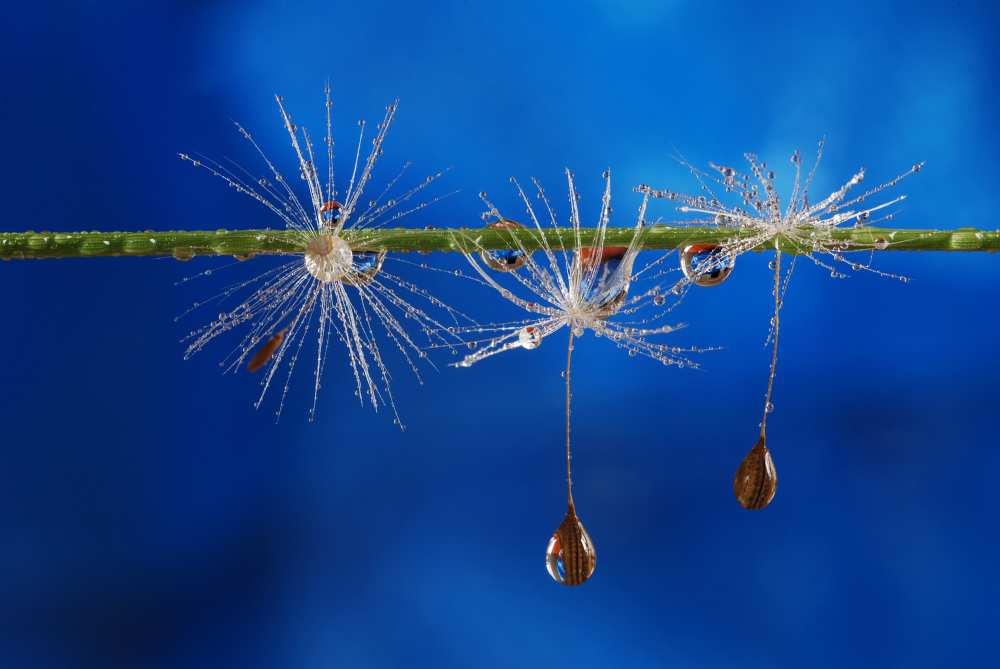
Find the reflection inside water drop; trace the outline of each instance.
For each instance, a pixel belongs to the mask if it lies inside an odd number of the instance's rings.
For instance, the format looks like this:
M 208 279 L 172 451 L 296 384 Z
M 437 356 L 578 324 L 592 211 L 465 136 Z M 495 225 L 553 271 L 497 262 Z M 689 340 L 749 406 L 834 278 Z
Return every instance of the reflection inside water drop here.
M 682 251 L 680 258 L 681 268 L 686 278 L 696 285 L 704 287 L 709 287 L 719 285 L 729 277 L 735 267 L 735 258 L 731 255 L 724 252 L 721 246 L 715 244 L 702 243 L 687 245 Z
M 574 275 L 580 282 L 580 290 L 585 301 L 600 308 L 600 318 L 608 318 L 619 310 L 626 299 L 630 284 L 632 266 L 635 254 L 629 254 L 629 247 L 619 246 L 610 246 L 596 250 L 592 248 L 582 248 L 576 258 Z
M 518 334 L 518 342 L 522 348 L 529 350 L 537 348 L 540 344 L 542 340 L 542 335 L 539 329 L 534 326 L 527 326 L 521 329 Z
M 570 586 L 582 584 L 592 576 L 596 567 L 596 551 L 589 535 L 575 513 L 575 509 L 571 506 L 562 523 L 549 540 L 546 551 L 546 568 L 552 579 L 558 583 Z
M 378 252 L 359 252 L 353 254 L 352 265 L 351 269 L 344 282 L 357 286 L 367 285 L 375 278 L 382 268 L 386 255 L 386 251 L 380 251 Z
M 527 261 L 527 254 L 519 248 L 511 248 L 509 249 L 483 250 L 479 254 L 483 262 L 491 269 L 502 272 L 510 272 L 521 268 Z M 516 222 L 504 219 L 490 223 L 486 227 L 490 229 L 524 229 L 522 225 Z

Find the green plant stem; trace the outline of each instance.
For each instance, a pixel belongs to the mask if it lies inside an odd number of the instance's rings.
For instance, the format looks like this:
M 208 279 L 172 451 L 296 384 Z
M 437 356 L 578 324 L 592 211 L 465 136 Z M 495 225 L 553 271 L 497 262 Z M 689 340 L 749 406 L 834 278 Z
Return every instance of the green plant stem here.
M 0 233 L 0 260 L 113 256 L 169 256 L 274 255 L 300 253 L 303 248 L 301 233 L 289 230 L 216 230 L 212 231 L 82 232 L 34 232 Z M 494 230 L 482 228 L 451 228 L 413 229 L 395 228 L 367 231 L 354 235 L 345 232 L 344 238 L 357 250 L 384 250 L 394 252 L 456 252 L 464 248 L 502 249 L 510 247 L 511 235 L 516 235 L 527 250 L 535 250 L 541 245 L 538 230 Z M 886 250 L 915 251 L 1000 251 L 1000 232 L 963 228 L 952 230 L 928 230 L 861 228 L 846 228 L 833 231 L 832 239 L 870 246 L 884 239 L 888 244 Z M 735 237 L 733 231 L 708 228 L 655 226 L 649 227 L 643 242 L 645 249 L 674 249 L 693 242 L 718 243 Z M 547 229 L 544 233 L 551 247 L 574 246 L 573 230 Z M 634 235 L 634 228 L 607 228 L 605 245 L 627 245 Z M 783 239 L 780 250 L 792 255 L 804 250 Z M 580 238 L 585 245 L 592 241 L 595 229 L 580 230 Z M 773 248 L 773 242 L 767 242 L 759 250 Z

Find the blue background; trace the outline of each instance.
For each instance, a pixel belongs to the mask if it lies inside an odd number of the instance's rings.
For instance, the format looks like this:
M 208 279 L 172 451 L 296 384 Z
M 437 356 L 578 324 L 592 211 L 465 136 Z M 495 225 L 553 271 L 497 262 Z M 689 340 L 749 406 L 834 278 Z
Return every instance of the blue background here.
M 769 441 L 782 480 L 775 503 L 761 514 L 742 511 L 731 496 L 731 474 L 754 441 L 769 355 L 762 346 L 769 316 L 767 257 L 743 257 L 726 285 L 692 295 L 676 315 L 692 325 L 670 341 L 727 347 L 704 358 L 705 371 L 669 370 L 588 336 L 576 350 L 576 497 L 601 558 L 594 578 L 581 589 L 558 588 L 544 572 L 543 547 L 565 511 L 561 443 L 563 342 L 555 341 L 462 370 L 444 368 L 421 387 L 397 365 L 395 388 L 409 431 L 355 404 L 344 358 L 332 357 L 316 424 L 306 422 L 309 374 L 300 374 L 281 422 L 251 408 L 257 378 L 219 374 L 224 344 L 183 363 L 179 338 L 211 314 L 175 323 L 173 317 L 226 284 L 221 276 L 176 287 L 176 281 L 226 260 L 92 259 L 2 263 L 3 326 L 0 330 L 0 667 L 607 667 L 929 667 L 991 664 L 995 655 L 998 543 L 996 531 L 999 261 L 993 254 L 892 254 L 878 265 L 913 277 L 908 285 L 863 274 L 840 282 L 802 262 L 790 288 Z M 243 121 L 286 168 L 291 160 L 271 96 L 282 92 L 299 121 L 319 130 L 324 80 L 333 81 L 340 142 L 354 141 L 356 117 L 375 119 L 394 95 L 403 100 L 384 160 L 414 159 L 418 175 L 453 165 L 447 186 L 463 192 L 413 220 L 412 225 L 478 223 L 482 188 L 514 212 L 507 176 L 539 176 L 558 194 L 563 166 L 573 166 L 581 184 L 585 217 L 595 220 L 602 168 L 612 166 L 619 224 L 631 221 L 639 181 L 694 191 L 693 180 L 670 155 L 738 164 L 743 151 L 756 151 L 777 166 L 826 134 L 829 148 L 815 191 L 831 190 L 863 163 L 873 183 L 926 159 L 926 169 L 901 187 L 910 197 L 896 223 L 908 227 L 997 226 L 997 12 L 987 3 L 770 3 L 753 8 L 707 2 L 448 3 L 327 3 L 21 4 L 3 17 L 2 230 L 148 229 L 262 227 L 278 220 L 175 157 L 189 150 L 257 165 L 228 119 Z M 510 315 L 494 295 L 468 282 L 402 269 L 448 301 L 484 320 Z M 661 202 L 653 213 L 676 218 Z

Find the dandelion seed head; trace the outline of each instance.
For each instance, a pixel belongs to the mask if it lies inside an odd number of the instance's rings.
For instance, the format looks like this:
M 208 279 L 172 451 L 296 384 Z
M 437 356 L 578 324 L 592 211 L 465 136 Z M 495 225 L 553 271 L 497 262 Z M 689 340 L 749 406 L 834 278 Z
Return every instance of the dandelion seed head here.
M 393 190 L 409 169 L 408 162 L 372 197 L 361 199 L 371 183 L 399 103 L 390 103 L 372 138 L 365 138 L 366 124 L 359 121 L 359 138 L 352 153 L 353 163 L 346 179 L 336 179 L 330 86 L 325 89 L 325 140 L 321 145 L 327 169 L 318 169 L 321 159 L 306 128 L 294 122 L 280 95 L 275 100 L 296 161 L 300 180 L 295 180 L 298 192 L 248 131 L 236 123 L 239 133 L 249 143 L 267 171 L 262 177 L 233 162 L 225 163 L 181 153 L 179 157 L 223 180 L 229 187 L 261 204 L 298 236 L 302 250 L 285 263 L 226 288 L 209 301 L 237 302 L 212 322 L 191 332 L 185 357 L 190 357 L 221 335 L 241 326 L 247 332 L 222 365 L 228 371 L 236 371 L 249 361 L 262 372 L 261 391 L 255 405 L 259 408 L 281 369 L 284 377 L 277 413 L 283 409 L 294 370 L 306 351 L 307 340 L 314 346 L 312 405 L 308 413 L 310 420 L 315 416 L 322 375 L 332 346 L 344 350 L 358 399 L 377 409 L 388 404 L 398 425 L 402 428 L 390 385 L 391 375 L 381 350 L 380 339 L 391 343 L 420 382 L 425 351 L 402 324 L 413 320 L 432 345 L 452 347 L 462 343 L 460 337 L 444 333 L 443 323 L 410 300 L 426 300 L 450 321 L 471 320 L 443 303 L 420 286 L 384 270 L 385 251 L 365 251 L 366 232 L 396 222 L 440 200 L 444 195 L 421 201 L 421 194 L 444 174 L 443 170 L 426 177 L 405 191 Z M 256 349 L 260 341 L 269 342 L 262 354 Z M 362 149 L 368 139 L 371 145 L 366 155 Z M 303 181 L 308 198 L 301 198 Z
M 517 266 L 498 266 L 496 249 L 486 250 L 477 236 L 460 240 L 462 251 L 475 273 L 473 279 L 492 288 L 495 292 L 527 313 L 525 320 L 482 325 L 461 330 L 462 334 L 481 335 L 475 349 L 454 365 L 465 367 L 511 349 L 533 350 L 555 332 L 567 327 L 576 338 L 590 331 L 597 337 L 606 337 L 624 348 L 668 364 L 694 367 L 698 364 L 684 356 L 705 349 L 670 347 L 650 341 L 653 336 L 674 331 L 680 327 L 659 322 L 675 304 L 667 305 L 667 294 L 675 298 L 684 292 L 659 284 L 638 292 L 632 288 L 637 279 L 663 276 L 668 273 L 662 269 L 663 256 L 637 270 L 636 265 L 646 227 L 645 212 L 649 196 L 643 195 L 630 240 L 625 245 L 604 243 L 611 216 L 611 170 L 604 172 L 604 188 L 594 229 L 582 228 L 581 201 L 572 173 L 566 169 L 570 227 L 561 227 L 554 207 L 541 184 L 533 178 L 534 197 L 530 196 L 515 177 L 510 180 L 525 212 L 524 226 L 490 224 L 493 229 L 508 231 L 511 254 L 519 260 Z M 484 220 L 508 221 L 484 192 L 479 194 L 488 209 Z M 526 228 L 541 246 L 538 251 L 529 251 L 521 242 Z M 551 245 L 544 232 L 543 219 L 558 233 L 558 243 Z M 655 313 L 639 312 L 647 306 L 656 307 Z
M 310 239 L 306 246 L 304 254 L 304 265 L 309 274 L 322 283 L 331 284 L 337 283 L 344 279 L 352 270 L 353 253 L 348 243 L 338 236 L 329 234 L 319 234 Z

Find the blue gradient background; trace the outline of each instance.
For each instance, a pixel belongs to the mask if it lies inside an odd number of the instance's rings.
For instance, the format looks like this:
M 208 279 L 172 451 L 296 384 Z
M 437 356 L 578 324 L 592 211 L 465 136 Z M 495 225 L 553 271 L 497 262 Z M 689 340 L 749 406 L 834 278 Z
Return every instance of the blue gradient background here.
M 767 257 L 744 257 L 725 286 L 693 295 L 676 315 L 693 325 L 671 341 L 723 345 L 697 373 L 630 358 L 590 336 L 579 345 L 574 374 L 577 501 L 601 556 L 596 575 L 584 588 L 558 588 L 544 572 L 543 547 L 563 515 L 561 340 L 462 370 L 445 369 L 421 387 L 398 366 L 395 387 L 409 430 L 352 403 L 346 363 L 334 353 L 316 424 L 307 424 L 308 373 L 301 373 L 280 424 L 249 406 L 258 379 L 218 373 L 223 344 L 185 364 L 179 339 L 203 317 L 175 324 L 172 317 L 225 284 L 221 277 L 176 288 L 178 279 L 228 262 L 114 259 L 3 263 L 0 389 L 0 666 L 7 667 L 921 667 L 989 665 L 995 656 L 1000 546 L 996 534 L 999 261 L 995 255 L 885 254 L 879 266 L 912 276 L 910 284 L 863 275 L 839 282 L 802 263 L 789 292 L 770 443 L 782 480 L 776 501 L 765 513 L 744 513 L 732 498 L 730 477 L 754 438 L 768 357 L 762 346 L 769 314 Z M 447 186 L 463 190 L 411 224 L 478 222 L 480 189 L 514 210 L 507 177 L 538 175 L 558 193 L 563 165 L 573 166 L 581 184 L 585 216 L 595 220 L 602 168 L 613 167 L 618 223 L 631 220 L 639 181 L 693 190 L 692 180 L 670 155 L 735 163 L 746 149 L 784 166 L 791 149 L 829 138 L 816 192 L 833 188 L 863 163 L 871 181 L 890 177 L 923 158 L 926 170 L 907 182 L 899 226 L 996 226 L 998 12 L 987 3 L 843 3 L 833 6 L 774 3 L 752 9 L 722 3 L 592 2 L 565 4 L 228 3 L 20 5 L 3 19 L 3 230 L 218 228 L 276 225 L 267 212 L 175 158 L 186 149 L 257 165 L 228 120 L 242 120 L 286 168 L 290 159 L 271 95 L 283 93 L 299 122 L 319 129 L 324 79 L 333 82 L 341 147 L 353 141 L 355 118 L 375 119 L 394 95 L 403 105 L 387 146 L 386 165 L 413 158 L 418 175 L 453 165 Z M 402 271 L 482 319 L 510 314 L 486 290 L 442 275 Z

